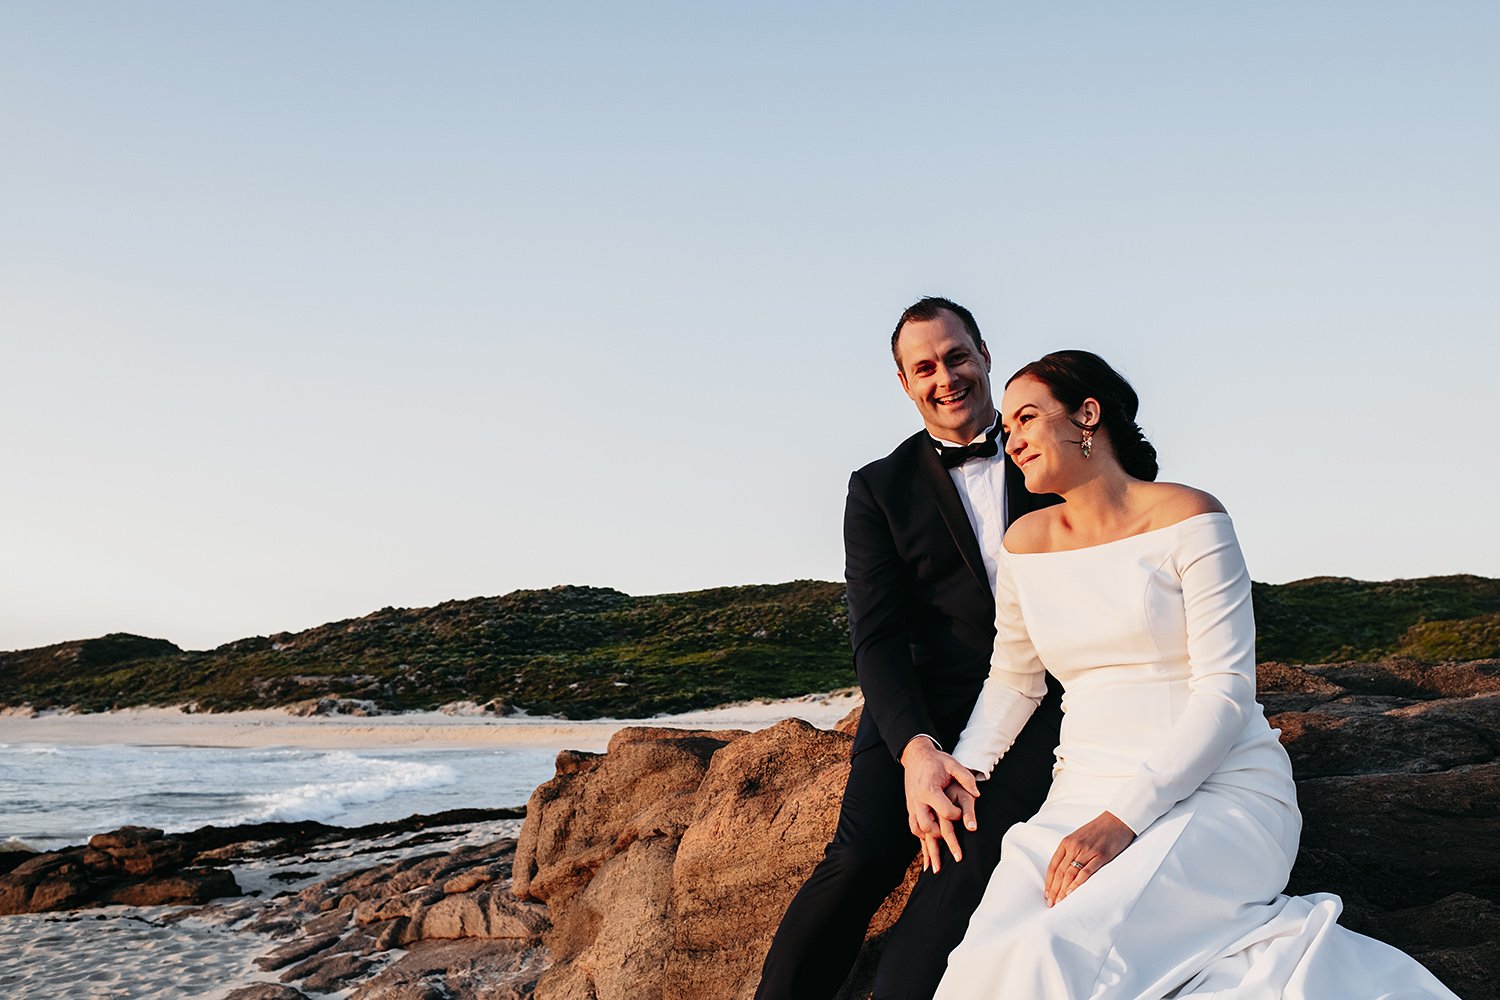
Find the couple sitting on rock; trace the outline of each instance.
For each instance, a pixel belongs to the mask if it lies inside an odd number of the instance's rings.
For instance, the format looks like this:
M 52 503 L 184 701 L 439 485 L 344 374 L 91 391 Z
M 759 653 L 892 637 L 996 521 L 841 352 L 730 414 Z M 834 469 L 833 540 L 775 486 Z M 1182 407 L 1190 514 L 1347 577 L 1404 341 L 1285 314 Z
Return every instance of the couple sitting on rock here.
M 1136 423 L 1137 395 L 1109 364 L 1085 351 L 1060 351 L 1025 366 L 1007 381 L 997 412 L 990 385 L 991 356 L 971 312 L 948 299 L 926 298 L 904 311 L 890 339 L 900 383 L 917 408 L 925 428 L 851 477 L 844 522 L 851 643 L 865 703 L 834 839 L 782 920 L 763 968 L 759 1000 L 816 1000 L 835 996 L 848 975 L 872 916 L 920 851 L 925 868 L 888 939 L 876 974 L 874 1000 L 1083 1000 L 1087 998 L 1453 998 L 1431 974 L 1400 951 L 1337 926 L 1338 897 L 1281 895 L 1295 858 L 1301 823 L 1288 759 L 1256 700 L 1251 584 L 1228 516 L 1212 495 L 1157 481 L 1156 454 Z

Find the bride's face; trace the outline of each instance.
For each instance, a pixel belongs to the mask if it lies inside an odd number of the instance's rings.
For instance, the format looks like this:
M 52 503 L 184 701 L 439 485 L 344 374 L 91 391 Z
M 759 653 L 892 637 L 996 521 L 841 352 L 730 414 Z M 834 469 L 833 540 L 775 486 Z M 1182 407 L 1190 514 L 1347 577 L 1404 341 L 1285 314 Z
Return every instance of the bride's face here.
M 1088 425 L 1097 422 L 1097 402 L 1087 399 L 1078 413 L 1071 413 L 1052 394 L 1046 384 L 1028 376 L 1016 379 L 1005 389 L 1000 406 L 1002 432 L 1006 435 L 1005 449 L 1024 475 L 1027 489 L 1034 493 L 1057 493 L 1066 489 L 1076 480 L 1083 457 L 1080 449 L 1081 431 L 1072 421 L 1075 417 Z

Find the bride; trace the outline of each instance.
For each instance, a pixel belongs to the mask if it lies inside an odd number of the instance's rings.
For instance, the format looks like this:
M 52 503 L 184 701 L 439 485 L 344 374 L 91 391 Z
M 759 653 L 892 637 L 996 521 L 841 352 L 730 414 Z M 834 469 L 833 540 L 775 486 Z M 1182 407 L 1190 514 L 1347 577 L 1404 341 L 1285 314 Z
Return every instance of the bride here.
M 1210 494 L 1156 481 L 1156 454 L 1135 423 L 1137 396 L 1128 383 L 1096 354 L 1063 350 L 1025 366 L 1008 381 L 1000 408 L 1006 447 L 1033 493 L 1058 493 L 1066 502 L 1025 516 L 1007 531 L 998 560 L 996 642 L 990 674 L 952 757 L 984 780 L 1045 694 L 1044 668 L 1065 685 L 1064 716 L 1051 791 L 1037 816 L 1007 832 L 998 866 L 938 989 L 936 1000 L 1235 998 L 1454 998 L 1436 978 L 1400 951 L 1337 926 L 1338 897 L 1281 895 L 1296 856 L 1301 824 L 1288 757 L 1255 700 L 1252 590 L 1229 516 Z M 957 781 L 948 793 L 972 829 L 974 797 Z M 940 866 L 940 835 L 923 839 L 924 860 Z

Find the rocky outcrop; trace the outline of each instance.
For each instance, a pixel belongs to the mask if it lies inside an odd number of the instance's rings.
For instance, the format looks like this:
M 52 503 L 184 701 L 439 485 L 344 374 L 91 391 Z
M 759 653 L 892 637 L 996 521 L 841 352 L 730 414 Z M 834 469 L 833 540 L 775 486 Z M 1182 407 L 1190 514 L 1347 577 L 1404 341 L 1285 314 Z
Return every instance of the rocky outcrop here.
M 212 867 L 189 867 L 194 852 L 180 839 L 164 837 L 162 830 L 126 826 L 111 833 L 95 835 L 87 847 L 31 855 L 0 877 L 0 915 L 74 909 L 88 906 L 119 904 L 142 906 L 200 903 L 217 897 L 239 895 L 239 888 L 229 871 Z
M 1289 892 L 1334 891 L 1346 900 L 1343 924 L 1411 951 L 1467 1000 L 1500 996 L 1500 875 L 1492 861 L 1500 836 L 1500 660 L 1430 666 L 1401 660 L 1288 668 L 1318 683 L 1323 697 L 1315 704 L 1270 715 L 1292 759 L 1304 821 L 1302 847 Z M 1264 689 L 1263 698 L 1269 706 L 1281 692 Z
M 553 963 L 537 984 L 536 997 L 554 1000 L 661 997 L 674 999 L 750 997 L 768 944 L 783 910 L 815 864 L 832 831 L 849 765 L 855 715 L 830 732 L 794 719 L 754 734 L 689 732 L 646 728 L 624 729 L 613 738 L 605 755 L 562 754 L 556 777 L 533 792 L 517 855 L 513 889 L 519 897 L 547 903 L 554 925 L 543 937 Z M 915 877 L 915 869 L 876 917 L 869 934 L 877 940 L 894 921 Z
M 518 900 L 509 890 L 516 841 L 506 840 L 411 858 L 330 878 L 272 903 L 255 917 L 249 928 L 287 939 L 255 962 L 264 971 L 275 972 L 286 987 L 322 994 L 351 989 L 354 1000 L 426 1000 L 430 998 L 506 998 L 528 996 L 546 962 L 539 941 L 548 924 L 544 906 Z
M 379 708 L 374 701 L 367 699 L 359 699 L 328 697 L 321 697 L 294 702 L 284 707 L 287 713 L 297 717 L 333 716 L 367 717 L 388 714 Z
M 541 936 L 552 963 L 536 984 L 536 1000 L 735 1000 L 752 997 L 761 962 L 784 907 L 818 859 L 832 830 L 847 766 L 852 718 L 832 733 L 793 720 L 755 734 L 628 729 L 617 734 L 605 755 L 563 753 L 554 779 L 535 790 L 517 851 L 513 889 L 520 898 L 546 904 L 553 924 Z M 1346 898 L 1346 924 L 1411 951 L 1468 1000 L 1500 997 L 1500 877 L 1490 859 L 1500 839 L 1500 662 L 1436 665 L 1395 662 L 1300 667 L 1269 663 L 1261 668 L 1261 697 L 1293 759 L 1305 821 L 1302 851 L 1290 885 L 1291 892 L 1333 891 Z M 847 997 L 864 997 L 881 939 L 908 892 L 914 872 L 876 918 Z
M 233 990 L 225 996 L 223 1000 L 308 1000 L 307 996 L 299 990 L 279 984 L 267 984 L 262 983 Z
M 462 823 L 521 817 L 520 809 L 460 809 L 353 828 L 342 828 L 312 821 L 259 823 L 230 827 L 207 826 L 191 832 L 168 835 L 157 829 L 129 826 L 94 836 L 86 847 L 69 847 L 55 852 L 0 851 L 0 915 L 73 909 L 114 904 L 145 906 L 196 904 L 241 893 L 226 865 L 232 860 L 304 853 L 317 845 L 342 840 L 376 840 L 399 836 L 409 845 L 422 844 L 424 836 L 442 840 L 447 834 L 426 831 Z
M 603 755 L 563 751 L 555 777 L 534 792 L 521 838 L 415 857 L 326 879 L 260 907 L 245 926 L 281 940 L 255 963 L 303 994 L 348 991 L 353 1000 L 470 1000 L 498 998 L 732 997 L 752 991 L 770 933 L 825 844 L 842 793 L 855 716 L 830 733 L 793 720 L 756 734 L 635 728 L 618 732 Z M 871 932 L 877 936 L 892 923 L 909 889 L 907 885 L 887 903 Z

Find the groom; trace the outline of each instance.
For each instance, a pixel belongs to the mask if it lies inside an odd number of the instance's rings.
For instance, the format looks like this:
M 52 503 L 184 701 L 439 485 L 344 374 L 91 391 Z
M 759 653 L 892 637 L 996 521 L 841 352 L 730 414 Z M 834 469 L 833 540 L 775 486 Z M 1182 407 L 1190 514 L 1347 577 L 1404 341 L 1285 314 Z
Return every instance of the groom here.
M 998 860 L 1001 836 L 1013 824 L 1034 814 L 1046 796 L 1060 719 L 1057 686 L 1049 680 L 1049 695 L 980 791 L 975 807 L 977 828 L 965 831 L 943 790 L 950 782 L 971 780 L 967 772 L 951 774 L 937 751 L 954 747 L 987 674 L 994 636 L 995 558 L 1006 523 L 1056 499 L 1027 494 L 1019 472 L 1003 453 L 990 382 L 990 355 L 971 312 L 948 299 L 929 297 L 904 310 L 890 341 L 902 387 L 915 405 L 925 427 L 886 456 L 851 475 L 845 515 L 846 580 L 853 658 L 865 701 L 836 830 L 822 860 L 787 909 L 765 962 L 756 1000 L 819 1000 L 834 997 L 848 975 L 875 910 L 901 881 L 919 848 L 908 822 L 908 798 L 921 813 L 923 829 L 942 830 L 947 843 L 940 872 L 924 871 L 885 946 L 876 976 L 873 1000 L 930 999 Z

